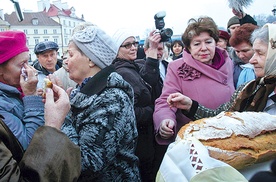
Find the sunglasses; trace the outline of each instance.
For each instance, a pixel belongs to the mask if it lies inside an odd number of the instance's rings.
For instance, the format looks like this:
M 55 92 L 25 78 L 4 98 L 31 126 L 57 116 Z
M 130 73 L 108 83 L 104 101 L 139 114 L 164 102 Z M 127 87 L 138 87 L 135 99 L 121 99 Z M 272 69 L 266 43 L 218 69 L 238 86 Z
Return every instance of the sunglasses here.
M 125 47 L 123 48 L 129 49 L 133 46 L 132 45 L 136 47 L 138 47 L 139 42 L 134 42 L 132 43 L 128 43 L 124 45 L 119 46 L 121 47 Z

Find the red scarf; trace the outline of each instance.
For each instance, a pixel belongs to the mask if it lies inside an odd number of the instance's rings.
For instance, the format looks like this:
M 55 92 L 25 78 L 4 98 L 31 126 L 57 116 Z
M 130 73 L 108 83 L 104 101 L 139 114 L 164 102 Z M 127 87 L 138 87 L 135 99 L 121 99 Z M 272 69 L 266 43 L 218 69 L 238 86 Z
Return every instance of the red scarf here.
M 21 99 L 25 96 L 23 92 L 21 87 L 19 87 L 17 88 L 20 93 L 20 97 Z

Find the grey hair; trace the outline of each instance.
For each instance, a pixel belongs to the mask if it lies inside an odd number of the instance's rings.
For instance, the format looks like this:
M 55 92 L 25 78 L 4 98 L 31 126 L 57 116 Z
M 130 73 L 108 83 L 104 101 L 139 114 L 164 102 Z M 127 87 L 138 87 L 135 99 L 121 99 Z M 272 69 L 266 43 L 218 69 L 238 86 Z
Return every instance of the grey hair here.
M 273 39 L 275 36 L 274 29 L 276 28 L 275 25 L 269 24 L 267 24 L 262 27 L 255 30 L 252 34 L 250 40 L 252 43 L 253 44 L 257 39 L 268 46 L 265 60 L 266 59 L 264 68 L 265 76 L 272 75 L 276 75 L 276 59 L 275 57 L 276 53 L 275 48 L 273 48 L 270 44 L 270 39 L 274 40 Z M 271 31 L 273 32 L 268 32 Z M 270 25 L 270 29 L 269 27 Z
M 148 49 L 150 47 L 149 42 L 149 36 L 145 39 L 144 43 L 144 47 L 143 45 L 144 49 Z M 164 46 L 164 42 L 162 42 L 163 44 L 163 48 Z
M 144 42 L 144 48 L 147 49 L 149 48 L 149 37 L 147 37 Z
M 267 26 L 261 27 L 256 29 L 252 32 L 250 40 L 253 46 L 254 41 L 257 39 L 258 39 L 263 42 L 267 44 L 269 43 L 269 36 L 268 27 Z

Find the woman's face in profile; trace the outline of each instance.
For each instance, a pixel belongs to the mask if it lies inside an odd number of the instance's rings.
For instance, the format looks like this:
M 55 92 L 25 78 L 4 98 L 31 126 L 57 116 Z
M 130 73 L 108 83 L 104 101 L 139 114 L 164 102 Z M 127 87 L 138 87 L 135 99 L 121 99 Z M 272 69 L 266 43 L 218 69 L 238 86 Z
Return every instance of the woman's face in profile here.
M 70 79 L 72 79 L 73 80 L 79 84 L 81 84 L 83 80 L 87 77 L 92 76 L 90 75 L 89 75 L 91 71 L 91 66 L 89 65 L 93 64 L 89 59 L 89 58 L 82 53 L 80 51 L 75 44 L 76 43 L 70 42 L 68 48 L 68 56 L 66 60 L 65 59 L 65 63 L 67 66 L 68 70 Z
M 216 43 L 214 39 L 210 36 L 208 32 L 203 32 L 196 36 L 195 36 L 192 38 L 189 50 L 193 58 L 203 63 L 207 64 L 211 64 L 215 54 Z
M 265 65 L 267 53 L 268 47 L 268 45 L 262 41 L 258 39 L 256 39 L 253 44 L 253 47 L 254 53 L 252 57 L 248 62 L 254 66 L 254 70 L 256 77 L 261 77 L 265 76 Z

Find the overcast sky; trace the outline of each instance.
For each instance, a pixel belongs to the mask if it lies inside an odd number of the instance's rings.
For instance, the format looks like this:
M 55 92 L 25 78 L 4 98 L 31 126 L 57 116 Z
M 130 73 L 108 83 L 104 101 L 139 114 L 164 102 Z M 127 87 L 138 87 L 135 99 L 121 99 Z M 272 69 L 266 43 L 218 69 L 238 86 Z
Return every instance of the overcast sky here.
M 96 24 L 111 35 L 119 28 L 130 28 L 142 37 L 146 29 L 155 29 L 154 18 L 153 18 L 155 14 L 160 11 L 166 11 L 166 16 L 164 19 L 166 24 L 165 28 L 172 28 L 175 34 L 179 34 L 183 33 L 187 25 L 188 20 L 191 18 L 196 18 L 202 15 L 206 15 L 212 17 L 219 27 L 226 27 L 228 21 L 233 15 L 230 8 L 228 6 L 228 0 L 137 0 L 133 1 L 129 0 L 60 0 L 63 2 L 67 2 L 70 7 L 75 7 L 77 16 L 81 17 L 83 13 L 85 20 Z M 272 10 L 276 4 L 276 0 L 253 0 L 253 3 L 248 8 L 244 9 L 245 12 L 253 16 L 262 14 L 267 15 L 272 15 Z M 37 11 L 37 0 L 18 0 L 22 10 L 28 10 Z M 13 3 L 9 0 L 0 0 L 0 8 L 4 9 L 4 13 L 11 13 L 13 11 Z

